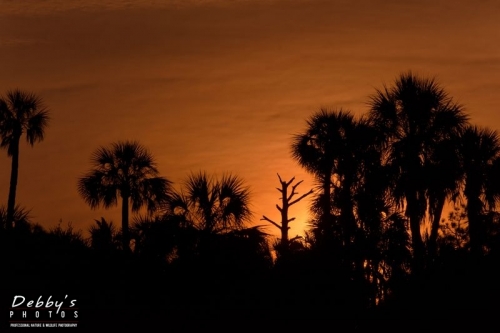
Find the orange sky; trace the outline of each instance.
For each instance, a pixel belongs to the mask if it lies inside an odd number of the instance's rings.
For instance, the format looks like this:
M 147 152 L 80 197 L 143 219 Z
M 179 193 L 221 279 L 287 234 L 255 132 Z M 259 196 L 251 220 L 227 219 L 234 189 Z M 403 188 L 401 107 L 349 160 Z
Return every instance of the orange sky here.
M 493 1 L 402 1 L 210 0 L 166 1 L 0 0 L 0 95 L 13 87 L 35 92 L 44 99 L 51 112 L 52 119 L 44 141 L 31 149 L 25 143 L 21 147 L 17 202 L 31 209 L 35 221 L 48 227 L 71 221 L 75 228 L 85 230 L 92 221 L 103 216 L 119 224 L 120 208 L 92 211 L 79 196 L 76 189 L 77 178 L 89 169 L 91 153 L 98 147 L 118 140 L 137 139 L 155 154 L 160 172 L 178 187 L 189 173 L 203 170 L 212 173 L 232 172 L 242 177 L 251 188 L 255 223 L 264 224 L 259 218 L 264 214 L 278 221 L 278 212 L 274 207 L 279 197 L 276 171 L 284 178 L 305 179 L 299 189 L 303 194 L 313 185 L 312 179 L 290 157 L 291 135 L 305 130 L 305 119 L 321 107 L 343 107 L 360 114 L 365 112 L 368 96 L 385 83 L 390 85 L 398 74 L 410 69 L 422 75 L 435 76 L 455 99 L 465 105 L 474 123 L 499 129 L 500 77 L 500 3 Z M 7 201 L 10 161 L 5 150 L 0 156 L 0 197 Z M 291 215 L 302 221 L 307 218 L 307 200 L 291 209 Z M 291 236 L 302 233 L 303 223 L 292 222 Z

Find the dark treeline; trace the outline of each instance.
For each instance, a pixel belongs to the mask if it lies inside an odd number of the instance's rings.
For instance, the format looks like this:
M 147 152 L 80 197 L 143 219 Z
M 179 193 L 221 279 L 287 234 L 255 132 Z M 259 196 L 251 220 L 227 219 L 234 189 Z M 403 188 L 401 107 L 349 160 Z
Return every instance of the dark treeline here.
M 299 182 L 280 180 L 281 203 L 277 205 L 282 217 L 282 222 L 261 218 L 281 230 L 281 238 L 273 242 L 260 226 L 252 226 L 249 189 L 238 176 L 227 174 L 217 178 L 203 173 L 191 174 L 178 191 L 167 178 L 160 177 L 152 154 L 137 141 L 124 141 L 97 149 L 91 159 L 93 169 L 80 177 L 76 186 L 82 198 L 92 208 L 120 205 L 122 212 L 121 226 L 104 218 L 93 221 L 88 238 L 64 224 L 48 230 L 30 220 L 28 211 L 15 204 L 18 169 L 19 140 L 25 134 L 30 144 L 42 140 L 49 113 L 35 96 L 18 91 L 10 92 L 0 103 L 2 145 L 12 158 L 12 175 L 7 207 L 1 210 L 0 257 L 2 265 L 2 295 L 11 303 L 13 295 L 25 293 L 32 295 L 71 294 L 78 299 L 81 313 L 81 327 L 91 329 L 98 323 L 115 328 L 141 327 L 198 320 L 344 320 L 343 328 L 354 330 L 430 328 L 426 320 L 446 320 L 446 325 L 460 325 L 463 319 L 474 320 L 477 325 L 487 325 L 499 309 L 500 215 L 495 210 L 500 194 L 500 140 L 496 131 L 471 125 L 468 114 L 434 80 L 420 77 L 410 72 L 399 76 L 393 85 L 376 91 L 370 98 L 368 113 L 358 117 L 346 110 L 320 110 L 309 117 L 304 131 L 294 136 L 291 143 L 292 158 L 315 177 L 317 188 L 299 193 Z M 311 217 L 305 237 L 288 238 L 288 224 L 294 220 L 289 207 L 308 196 L 312 196 Z M 376 322 L 369 319 L 406 320 L 404 325 Z M 448 216 L 442 216 L 448 202 L 456 208 Z

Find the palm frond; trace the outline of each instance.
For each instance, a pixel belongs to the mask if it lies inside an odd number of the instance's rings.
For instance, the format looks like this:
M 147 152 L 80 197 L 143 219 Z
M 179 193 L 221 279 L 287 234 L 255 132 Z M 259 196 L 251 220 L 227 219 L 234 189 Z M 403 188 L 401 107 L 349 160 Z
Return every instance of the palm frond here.
M 33 146 L 35 142 L 43 141 L 44 137 L 44 133 L 49 121 L 49 111 L 44 105 L 42 99 L 33 93 L 15 89 L 7 92 L 6 97 L 0 99 L 0 125 L 1 147 L 8 147 L 8 155 L 12 156 L 21 136 L 25 132 L 28 143 Z
M 29 229 L 32 224 L 30 212 L 31 213 L 29 209 L 16 205 L 14 209 L 14 213 L 12 222 L 15 228 L 20 229 L 18 228 Z M 0 227 L 5 229 L 7 222 L 7 208 L 4 206 L 0 206 Z

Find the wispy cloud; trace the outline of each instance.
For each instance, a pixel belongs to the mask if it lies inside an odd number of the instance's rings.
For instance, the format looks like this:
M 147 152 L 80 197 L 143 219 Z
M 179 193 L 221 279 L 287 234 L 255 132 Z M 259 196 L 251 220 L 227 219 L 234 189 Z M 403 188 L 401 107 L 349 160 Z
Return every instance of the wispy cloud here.
M 0 5 L 2 8 L 0 15 L 13 14 L 48 14 L 56 12 L 77 10 L 84 11 L 119 10 L 123 9 L 146 8 L 177 8 L 204 5 L 209 5 L 224 6 L 250 2 L 265 3 L 272 3 L 284 0 L 123 0 L 119 1 L 113 0 L 28 0 L 21 1 L 11 0 L 1 0 Z
M 12 47 L 29 45 L 37 43 L 42 43 L 43 41 L 39 39 L 18 38 L 0 37 L 0 47 Z

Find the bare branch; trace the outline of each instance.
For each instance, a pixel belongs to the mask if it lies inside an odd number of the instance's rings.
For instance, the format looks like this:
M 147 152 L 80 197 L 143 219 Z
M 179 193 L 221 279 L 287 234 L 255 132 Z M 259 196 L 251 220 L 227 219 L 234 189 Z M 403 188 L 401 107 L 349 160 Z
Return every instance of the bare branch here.
M 262 216 L 264 217 L 259 220 L 264 220 L 269 222 L 278 228 L 281 229 L 281 226 L 279 225 L 275 222 L 270 219 L 264 215 Z
M 296 186 L 298 186 L 304 181 L 302 180 L 300 181 L 292 187 L 292 191 L 288 198 L 287 199 L 289 202 L 295 194 L 297 194 L 299 193 L 294 190 L 298 187 Z
M 277 173 L 280 183 L 284 183 L 283 182 L 279 174 L 280 173 Z M 281 190 L 280 189 L 280 191 L 281 191 Z
M 298 186 L 304 181 L 302 180 L 300 181 L 293 186 L 292 189 L 293 190 L 295 190 L 297 186 Z
M 289 206 L 290 206 L 298 202 L 307 196 L 313 193 L 314 193 L 312 188 L 311 190 L 295 200 L 290 203 L 289 202 Z
M 276 203 L 276 208 L 281 212 L 284 210 L 277 204 Z

